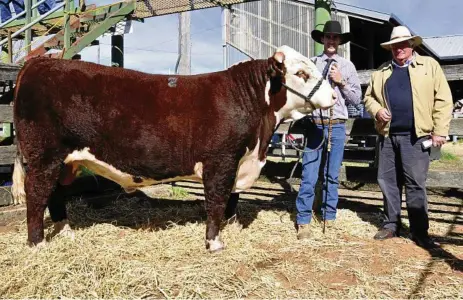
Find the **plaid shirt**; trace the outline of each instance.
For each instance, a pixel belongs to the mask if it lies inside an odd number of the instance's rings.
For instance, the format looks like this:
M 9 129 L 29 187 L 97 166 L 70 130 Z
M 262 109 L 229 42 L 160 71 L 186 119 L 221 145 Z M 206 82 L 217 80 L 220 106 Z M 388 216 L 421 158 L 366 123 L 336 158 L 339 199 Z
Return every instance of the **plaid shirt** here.
M 356 105 L 350 104 L 347 105 L 348 114 L 349 118 L 363 117 L 364 108 L 364 105 L 361 103 Z
M 335 86 L 335 90 L 339 99 L 335 105 L 333 111 L 333 119 L 348 119 L 349 116 L 347 106 L 349 104 L 356 106 L 361 103 L 362 92 L 361 91 L 360 83 L 356 69 L 352 62 L 336 54 L 331 57 L 337 65 L 342 77 L 347 83 L 341 90 L 338 86 Z M 322 72 L 326 66 L 328 57 L 325 53 L 310 59 L 314 62 L 318 69 Z M 329 117 L 329 110 L 322 113 L 324 117 Z M 319 115 L 319 111 L 313 113 L 317 116 Z

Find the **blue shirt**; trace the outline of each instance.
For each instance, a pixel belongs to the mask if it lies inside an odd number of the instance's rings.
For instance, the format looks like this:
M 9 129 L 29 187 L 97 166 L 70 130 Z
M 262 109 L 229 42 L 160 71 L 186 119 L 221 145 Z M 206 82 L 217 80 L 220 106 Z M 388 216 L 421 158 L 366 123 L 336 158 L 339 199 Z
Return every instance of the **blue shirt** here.
M 333 109 L 333 119 L 348 119 L 348 114 L 347 103 L 357 105 L 361 103 L 362 95 L 359 78 L 355 67 L 352 62 L 336 54 L 331 57 L 333 60 L 332 65 L 336 63 L 343 79 L 346 81 L 346 85 L 341 89 L 336 85 L 334 89 L 337 95 L 338 100 Z M 326 65 L 328 57 L 325 53 L 310 59 L 315 62 L 316 66 L 322 73 Z M 314 111 L 314 116 L 316 117 L 320 116 L 320 110 Z M 323 117 L 329 117 L 329 110 L 323 112 Z M 329 73 L 328 71 L 327 78 Z

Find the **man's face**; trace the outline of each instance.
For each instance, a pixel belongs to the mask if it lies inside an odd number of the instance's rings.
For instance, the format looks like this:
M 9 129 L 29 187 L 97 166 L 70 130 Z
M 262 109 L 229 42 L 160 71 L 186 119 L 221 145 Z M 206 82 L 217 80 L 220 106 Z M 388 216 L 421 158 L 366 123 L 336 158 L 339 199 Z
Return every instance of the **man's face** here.
M 406 61 L 412 56 L 413 50 L 408 40 L 407 41 L 403 41 L 398 43 L 392 44 L 391 47 L 392 54 L 395 60 L 399 62 L 404 62 Z
M 326 33 L 322 38 L 321 41 L 322 41 L 324 45 L 324 49 L 325 53 L 332 54 L 337 53 L 337 50 L 340 43 L 340 38 L 339 34 L 330 33 Z

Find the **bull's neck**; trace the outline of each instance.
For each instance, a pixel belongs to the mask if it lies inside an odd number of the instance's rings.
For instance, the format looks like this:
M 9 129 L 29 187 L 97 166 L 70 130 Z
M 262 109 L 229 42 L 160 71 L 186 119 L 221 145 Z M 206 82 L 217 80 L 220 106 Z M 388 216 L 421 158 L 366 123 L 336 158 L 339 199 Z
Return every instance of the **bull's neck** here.
M 261 109 L 265 103 L 265 88 L 268 78 L 267 74 L 268 66 L 267 60 L 259 60 L 254 60 L 240 63 L 231 67 L 228 71 L 233 79 L 236 88 L 233 92 L 241 101 L 246 102 L 254 106 L 257 104 Z
M 246 111 L 255 116 L 259 121 L 257 134 L 259 138 L 258 140 L 260 144 L 259 149 L 259 158 L 261 161 L 265 158 L 268 146 L 275 129 L 277 121 L 275 114 L 285 103 L 285 89 L 281 87 L 281 79 L 277 78 L 270 79 L 267 72 L 270 66 L 267 60 L 253 60 L 236 65 L 230 68 L 229 71 L 235 83 L 236 90 L 234 92 L 240 103 L 244 107 L 246 107 Z M 268 90 L 267 82 L 276 91 L 272 91 Z M 255 147 L 252 144 L 250 148 Z

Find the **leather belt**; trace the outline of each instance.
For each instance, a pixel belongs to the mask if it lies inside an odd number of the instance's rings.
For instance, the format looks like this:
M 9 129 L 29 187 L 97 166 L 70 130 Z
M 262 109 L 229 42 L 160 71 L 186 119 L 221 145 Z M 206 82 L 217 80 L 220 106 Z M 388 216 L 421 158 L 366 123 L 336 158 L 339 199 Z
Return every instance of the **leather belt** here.
M 329 125 L 329 119 L 322 119 L 316 118 L 313 120 L 315 124 L 320 125 L 324 124 L 325 125 Z M 346 122 L 346 120 L 344 119 L 333 119 L 332 122 L 332 124 L 341 124 Z

